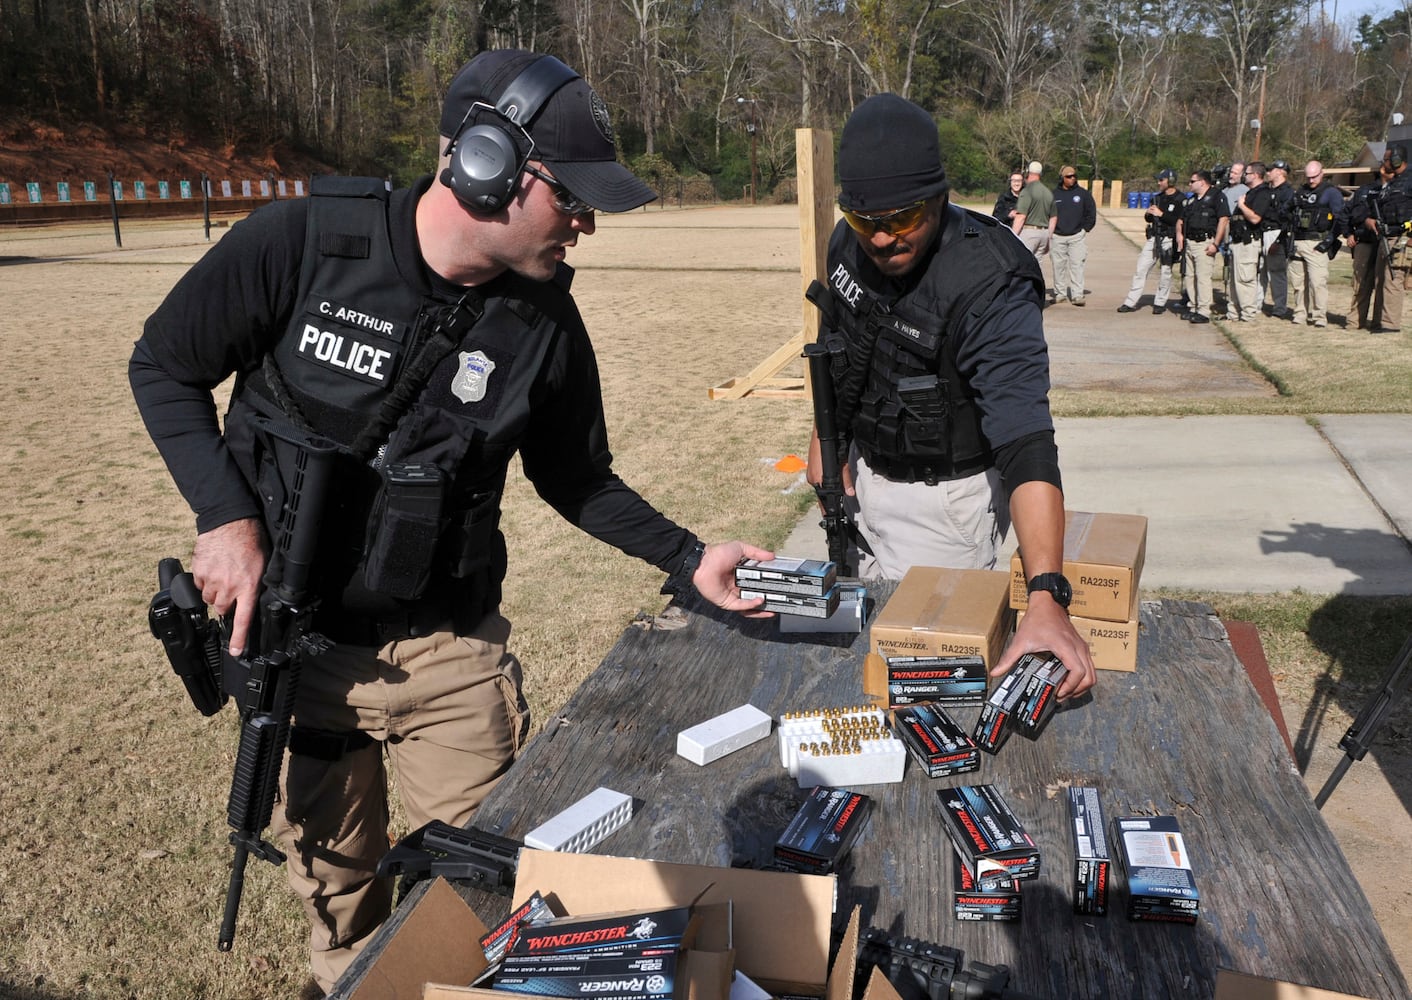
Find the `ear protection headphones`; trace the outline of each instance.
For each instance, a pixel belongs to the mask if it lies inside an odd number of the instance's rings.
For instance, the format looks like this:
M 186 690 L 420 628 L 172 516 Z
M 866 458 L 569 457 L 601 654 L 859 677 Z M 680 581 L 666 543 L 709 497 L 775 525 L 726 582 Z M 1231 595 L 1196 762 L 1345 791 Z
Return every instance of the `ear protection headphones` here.
M 1389 145 L 1387 148 L 1388 160 L 1391 167 L 1395 170 L 1401 167 L 1406 160 L 1406 154 L 1405 147 L 1398 145 Z
M 472 211 L 488 214 L 500 212 L 513 198 L 535 146 L 527 128 L 552 95 L 580 75 L 553 56 L 542 56 L 524 68 L 505 88 L 494 106 L 478 101 L 472 104 L 449 143 L 450 165 L 441 172 L 440 179 Z M 489 120 L 478 122 L 472 120 L 483 117 Z

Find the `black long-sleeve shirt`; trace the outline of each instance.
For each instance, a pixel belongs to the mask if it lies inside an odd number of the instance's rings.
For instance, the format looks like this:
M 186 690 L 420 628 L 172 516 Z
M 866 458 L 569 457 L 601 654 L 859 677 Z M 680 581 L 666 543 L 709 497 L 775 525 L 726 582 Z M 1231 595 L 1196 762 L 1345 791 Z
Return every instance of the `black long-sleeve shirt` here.
M 239 223 L 184 276 L 149 320 L 131 358 L 129 376 L 140 412 L 177 485 L 195 513 L 198 532 L 262 513 L 222 435 L 212 391 L 232 375 L 254 370 L 286 330 L 296 303 L 305 239 L 307 200 L 276 202 Z M 697 539 L 662 515 L 612 472 L 596 359 L 578 312 L 570 307 L 570 319 L 555 338 L 533 392 L 531 420 L 518 446 L 525 472 L 540 495 L 573 525 L 668 572 L 676 572 Z M 432 180 L 424 177 L 414 188 L 393 192 L 390 211 L 395 255 L 420 262 L 415 227 L 415 205 Z M 421 292 L 430 304 L 454 302 L 462 291 L 421 265 Z M 498 281 L 482 288 L 489 301 L 498 294 Z

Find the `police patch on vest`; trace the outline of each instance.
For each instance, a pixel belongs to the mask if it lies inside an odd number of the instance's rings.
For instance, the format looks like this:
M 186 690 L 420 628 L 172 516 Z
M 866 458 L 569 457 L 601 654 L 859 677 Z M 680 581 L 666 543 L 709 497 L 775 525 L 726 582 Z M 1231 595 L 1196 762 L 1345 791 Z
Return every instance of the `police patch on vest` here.
M 478 403 L 485 398 L 490 378 L 497 365 L 483 351 L 472 352 L 460 351 L 458 370 L 451 383 L 451 393 L 466 404 Z
M 376 386 L 386 386 L 396 368 L 396 352 L 368 341 L 353 333 L 321 328 L 313 323 L 305 322 L 299 336 L 296 352 L 298 356 L 333 372 L 350 376 Z

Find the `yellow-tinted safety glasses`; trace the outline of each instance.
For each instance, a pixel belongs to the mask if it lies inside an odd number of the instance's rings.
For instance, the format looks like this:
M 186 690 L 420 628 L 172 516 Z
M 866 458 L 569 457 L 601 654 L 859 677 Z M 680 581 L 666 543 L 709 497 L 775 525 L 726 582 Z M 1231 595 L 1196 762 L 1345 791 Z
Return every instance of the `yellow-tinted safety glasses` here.
M 879 215 L 870 215 L 856 212 L 840 207 L 844 219 L 853 230 L 865 237 L 870 237 L 879 231 L 894 236 L 903 236 L 919 227 L 925 218 L 926 201 L 924 200 L 897 210 Z

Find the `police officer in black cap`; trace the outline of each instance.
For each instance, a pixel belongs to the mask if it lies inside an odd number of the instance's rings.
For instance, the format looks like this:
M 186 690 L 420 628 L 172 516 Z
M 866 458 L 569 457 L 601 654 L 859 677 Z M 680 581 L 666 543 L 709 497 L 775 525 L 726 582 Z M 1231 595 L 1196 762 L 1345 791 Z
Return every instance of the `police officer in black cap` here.
M 935 121 L 923 108 L 892 93 L 869 97 L 855 109 L 843 129 L 838 157 L 841 221 L 828 243 L 828 290 L 816 300 L 823 314 L 819 339 L 833 352 L 839 428 L 851 441 L 844 486 L 860 508 L 862 573 L 899 579 L 913 565 L 990 569 L 996 562 L 1007 514 L 1014 524 L 1030 590 L 1029 610 L 993 674 L 1007 671 L 1024 651 L 1051 650 L 1070 668 L 1059 694 L 1067 699 L 1088 689 L 1095 681 L 1091 656 L 1067 617 L 1071 590 L 1062 573 L 1065 518 L 1057 451 L 1048 403 L 1049 369 L 1041 315 L 1044 280 L 1034 257 L 1010 231 L 991 217 L 950 205 Z M 823 478 L 817 432 L 810 448 L 809 481 Z
M 435 819 L 462 826 L 513 760 L 529 728 L 518 662 L 507 650 L 510 624 L 499 611 L 507 554 L 498 519 L 509 463 L 516 453 L 540 496 L 577 527 L 664 570 L 674 587 L 692 586 L 721 607 L 751 613 L 760 603 L 743 601 L 732 574 L 741 556 L 770 557 L 772 553 L 736 542 L 708 546 L 658 512 L 613 473 L 593 349 L 569 291 L 568 250 L 595 230 L 595 210 L 626 211 L 654 199 L 655 194 L 618 162 L 606 104 L 577 73 L 552 56 L 509 50 L 484 53 L 463 67 L 449 86 L 441 117 L 441 170 L 391 194 L 378 179 L 314 181 L 311 198 L 275 202 L 240 222 L 190 269 L 148 321 L 130 362 L 130 378 L 144 421 L 197 520 L 191 572 L 206 602 L 231 619 L 229 651 L 242 652 L 259 591 L 272 515 L 261 503 L 258 431 L 268 420 L 292 436 L 317 435 L 337 444 L 332 500 L 319 525 L 314 628 L 337 645 L 304 661 L 284 784 L 271 826 L 288 855 L 288 874 L 311 923 L 311 998 L 331 987 L 391 910 L 392 884 L 373 875 L 388 845 L 387 758 L 395 769 L 411 826 Z M 233 373 L 237 379 L 223 431 L 210 391 Z M 383 483 L 395 475 L 416 485 L 412 507 Z
M 1162 168 L 1156 178 L 1161 188 L 1154 196 L 1144 214 L 1147 219 L 1146 240 L 1140 253 L 1131 286 L 1124 301 L 1116 310 L 1120 313 L 1128 313 L 1136 310 L 1145 287 L 1147 278 L 1155 263 L 1159 268 L 1159 277 L 1152 310 L 1154 316 L 1165 313 L 1172 285 L 1173 265 L 1183 250 L 1178 224 L 1181 218 L 1184 200 L 1175 183 L 1176 173 L 1170 168 Z

